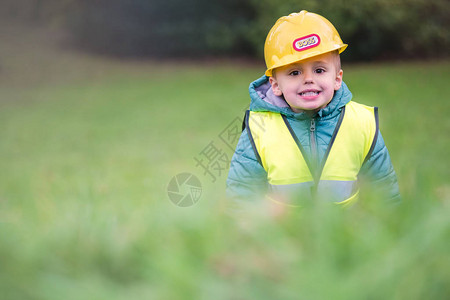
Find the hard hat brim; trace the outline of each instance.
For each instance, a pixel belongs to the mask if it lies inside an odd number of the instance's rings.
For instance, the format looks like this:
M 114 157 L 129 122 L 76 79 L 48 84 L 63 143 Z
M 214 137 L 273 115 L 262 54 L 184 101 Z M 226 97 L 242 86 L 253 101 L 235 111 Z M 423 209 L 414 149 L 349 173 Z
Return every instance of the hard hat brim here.
M 340 55 L 348 46 L 347 44 L 342 44 L 340 45 L 336 45 L 336 47 L 334 47 L 325 51 L 311 51 L 307 54 L 303 54 L 301 58 L 300 58 L 293 56 L 292 57 L 288 56 L 283 57 L 280 61 L 271 68 L 265 71 L 265 75 L 269 77 L 272 76 L 273 70 L 280 67 L 288 65 L 293 63 L 297 63 L 307 59 L 327 53 L 332 52 L 338 50 Z

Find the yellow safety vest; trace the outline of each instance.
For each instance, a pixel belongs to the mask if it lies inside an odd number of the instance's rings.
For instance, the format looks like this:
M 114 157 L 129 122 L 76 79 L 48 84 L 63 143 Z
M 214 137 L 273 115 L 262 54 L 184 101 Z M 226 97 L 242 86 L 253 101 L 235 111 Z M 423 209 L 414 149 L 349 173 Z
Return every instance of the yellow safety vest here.
M 301 198 L 305 199 L 320 198 L 325 198 L 338 203 L 348 204 L 357 199 L 358 194 L 357 177 L 362 165 L 369 157 L 375 145 L 378 131 L 378 117 L 377 108 L 364 105 L 350 101 L 343 109 L 322 161 L 316 165 L 314 161 L 310 161 L 309 156 L 303 148 L 285 116 L 274 112 L 257 112 L 247 111 L 245 125 L 254 151 L 258 160 L 267 172 L 267 178 L 271 188 L 274 193 L 288 194 L 290 198 Z M 298 201 L 292 199 L 294 206 Z

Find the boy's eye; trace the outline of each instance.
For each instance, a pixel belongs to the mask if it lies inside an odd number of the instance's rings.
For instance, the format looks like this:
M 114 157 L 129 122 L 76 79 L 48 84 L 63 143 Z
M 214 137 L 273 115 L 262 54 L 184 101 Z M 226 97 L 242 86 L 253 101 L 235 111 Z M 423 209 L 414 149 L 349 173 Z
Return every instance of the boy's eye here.
M 325 71 L 325 69 L 321 68 L 319 68 L 315 70 L 315 72 L 321 74 L 319 73 L 324 73 Z
M 292 71 L 288 74 L 292 76 L 296 76 L 300 74 L 300 72 L 298 71 Z

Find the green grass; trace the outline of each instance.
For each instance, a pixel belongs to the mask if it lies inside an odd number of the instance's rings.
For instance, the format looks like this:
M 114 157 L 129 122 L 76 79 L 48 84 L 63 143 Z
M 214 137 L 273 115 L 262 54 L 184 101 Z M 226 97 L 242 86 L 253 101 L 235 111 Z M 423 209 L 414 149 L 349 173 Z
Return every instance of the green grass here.
M 0 299 L 442 299 L 450 296 L 450 226 L 449 139 L 449 61 L 355 65 L 345 66 L 344 79 L 351 89 L 356 101 L 380 107 L 381 129 L 398 175 L 404 204 L 398 208 L 385 207 L 376 199 L 370 199 L 347 211 L 326 206 L 315 206 L 290 212 L 286 218 L 277 220 L 255 214 L 246 223 L 223 215 L 225 171 L 213 182 L 195 164 L 194 158 L 212 141 L 229 156 L 233 153 L 220 142 L 219 134 L 235 117 L 241 117 L 248 102 L 247 84 L 263 73 L 263 66 L 224 62 L 195 63 L 126 62 L 48 49 L 32 58 L 25 53 L 13 63 L 9 61 L 1 74 L 0 95 Z M 190 208 L 180 208 L 170 202 L 166 190 L 171 177 L 182 172 L 195 173 L 202 183 L 203 193 L 199 202 Z

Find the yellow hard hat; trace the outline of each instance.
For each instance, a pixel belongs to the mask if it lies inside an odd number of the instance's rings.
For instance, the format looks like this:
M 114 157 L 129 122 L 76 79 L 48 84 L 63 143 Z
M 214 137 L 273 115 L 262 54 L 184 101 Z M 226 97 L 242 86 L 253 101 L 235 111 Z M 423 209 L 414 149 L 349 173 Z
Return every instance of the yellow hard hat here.
M 266 76 L 272 76 L 272 69 L 283 66 L 312 57 L 336 50 L 340 53 L 346 49 L 347 45 L 343 43 L 335 27 L 326 19 L 320 15 L 302 10 L 301 12 L 292 14 L 279 18 L 269 32 L 265 42 L 264 52 L 267 69 L 265 73 Z

